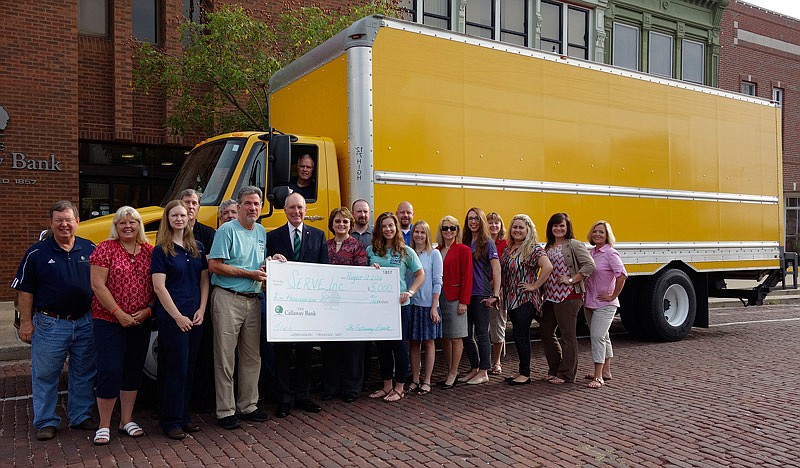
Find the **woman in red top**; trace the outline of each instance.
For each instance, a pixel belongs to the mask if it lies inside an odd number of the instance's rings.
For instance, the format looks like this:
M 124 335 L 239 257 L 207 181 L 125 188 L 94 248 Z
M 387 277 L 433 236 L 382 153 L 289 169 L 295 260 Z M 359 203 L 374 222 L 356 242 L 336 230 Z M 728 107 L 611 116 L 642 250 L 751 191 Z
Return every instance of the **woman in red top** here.
M 472 269 L 471 248 L 461 243 L 461 233 L 458 219 L 448 215 L 441 219 L 437 232 L 437 243 L 443 259 L 443 283 L 439 309 L 441 314 L 442 328 L 442 347 L 448 372 L 444 381 L 439 383 L 443 389 L 450 389 L 456 385 L 458 374 L 458 367 L 462 357 L 463 349 L 463 338 L 468 335 L 467 307 L 471 299 L 473 273 Z
M 490 310 L 489 333 L 490 341 L 492 344 L 492 368 L 488 373 L 491 375 L 502 375 L 501 356 L 504 350 L 507 321 L 507 311 L 505 305 L 498 308 L 493 308 Z M 491 212 L 486 215 L 488 228 L 491 239 L 494 241 L 497 249 L 498 257 L 502 258 L 503 254 L 508 242 L 502 217 L 497 212 Z
M 100 243 L 89 259 L 91 266 L 91 283 L 94 294 L 92 302 L 92 313 L 96 348 L 103 351 L 97 353 L 96 397 L 100 421 L 94 440 L 97 445 L 109 444 L 111 415 L 118 397 L 121 409 L 120 433 L 135 437 L 144 436 L 144 431 L 132 418 L 133 408 L 141 381 L 150 335 L 149 320 L 152 314 L 153 289 L 151 274 L 151 261 L 153 248 L 147 241 L 141 217 L 135 209 L 129 206 L 123 206 L 115 213 L 109 239 Z

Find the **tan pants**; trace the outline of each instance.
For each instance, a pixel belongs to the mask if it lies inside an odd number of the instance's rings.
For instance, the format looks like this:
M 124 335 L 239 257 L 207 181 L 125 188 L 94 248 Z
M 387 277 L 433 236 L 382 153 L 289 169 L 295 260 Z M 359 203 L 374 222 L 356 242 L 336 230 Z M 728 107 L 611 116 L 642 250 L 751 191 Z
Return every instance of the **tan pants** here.
M 221 288 L 214 288 L 212 294 L 212 309 L 214 348 L 214 374 L 216 389 L 216 417 L 220 419 L 237 413 L 246 414 L 257 409 L 258 393 L 258 383 L 261 364 L 260 350 L 261 298 L 249 298 L 233 294 Z M 233 377 L 235 365 L 235 356 L 238 347 L 238 394 L 234 397 Z

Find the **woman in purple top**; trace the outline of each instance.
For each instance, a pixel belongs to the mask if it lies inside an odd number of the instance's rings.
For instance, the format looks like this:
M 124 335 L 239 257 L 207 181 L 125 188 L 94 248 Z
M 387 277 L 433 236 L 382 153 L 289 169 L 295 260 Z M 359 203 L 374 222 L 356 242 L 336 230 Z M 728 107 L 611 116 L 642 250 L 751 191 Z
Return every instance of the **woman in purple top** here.
M 351 341 L 349 342 L 322 342 L 322 354 L 323 374 L 322 378 L 323 390 L 322 400 L 327 401 L 338 395 L 347 403 L 352 403 L 357 399 L 363 385 L 364 373 L 364 342 Z M 367 266 L 367 251 L 361 242 L 350 236 L 355 222 L 354 218 L 349 210 L 345 207 L 333 209 L 329 217 L 329 230 L 334 234 L 333 238 L 327 241 L 329 264 L 341 265 Z
M 595 247 L 589 251 L 596 266 L 593 274 L 585 281 L 586 291 L 584 309 L 586 320 L 590 327 L 590 331 L 594 369 L 593 373 L 587 374 L 586 378 L 592 381 L 587 385 L 591 388 L 601 388 L 607 380 L 611 379 L 611 371 L 610 367 L 613 351 L 609 334 L 609 328 L 619 306 L 618 297 L 627 278 L 627 274 L 618 252 L 612 247 L 615 242 L 615 237 L 609 223 L 601 220 L 594 223 L 588 234 L 588 241 Z
M 467 213 L 464 229 L 463 243 L 470 246 L 472 251 L 473 271 L 472 295 L 468 309 L 468 336 L 462 340 L 470 362 L 470 372 L 458 380 L 469 384 L 480 384 L 489 382 L 488 372 L 491 367 L 491 347 L 489 335 L 490 308 L 499 306 L 499 298 L 501 270 L 496 245 L 490 238 L 486 216 L 480 208 L 473 207 Z

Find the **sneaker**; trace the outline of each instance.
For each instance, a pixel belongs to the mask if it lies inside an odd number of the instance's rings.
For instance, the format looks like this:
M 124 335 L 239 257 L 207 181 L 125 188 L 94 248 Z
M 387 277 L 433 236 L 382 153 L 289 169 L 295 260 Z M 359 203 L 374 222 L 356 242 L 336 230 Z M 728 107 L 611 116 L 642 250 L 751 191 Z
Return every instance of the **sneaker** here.
M 240 417 L 243 420 L 258 422 L 262 422 L 267 421 L 269 417 L 267 413 L 257 408 L 253 411 L 249 413 L 245 414 L 241 414 Z
M 219 419 L 218 420 L 218 424 L 223 428 L 228 430 L 232 430 L 240 427 L 241 423 L 239 419 L 236 415 L 232 415 Z
M 37 440 L 42 441 L 50 440 L 54 438 L 57 432 L 57 428 L 53 426 L 47 426 L 38 430 L 36 436 Z

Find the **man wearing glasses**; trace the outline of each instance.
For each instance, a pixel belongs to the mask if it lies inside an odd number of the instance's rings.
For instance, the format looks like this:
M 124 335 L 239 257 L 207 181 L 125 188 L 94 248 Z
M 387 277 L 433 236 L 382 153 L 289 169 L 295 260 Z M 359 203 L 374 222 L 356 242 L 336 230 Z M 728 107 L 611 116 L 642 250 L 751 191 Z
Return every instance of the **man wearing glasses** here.
M 71 427 L 95 431 L 99 425 L 91 418 L 94 399 L 93 389 L 96 372 L 96 352 L 90 311 L 92 295 L 89 258 L 95 247 L 93 243 L 75 235 L 79 222 L 77 209 L 70 201 L 58 201 L 50 208 L 52 236 L 35 244 L 26 251 L 11 286 L 18 291 L 18 307 L 20 314 L 19 338 L 31 345 L 32 393 L 34 420 L 38 440 L 49 440 L 55 437 L 61 421 L 56 412 L 58 400 L 58 383 L 66 359 L 69 354 L 67 413 Z

